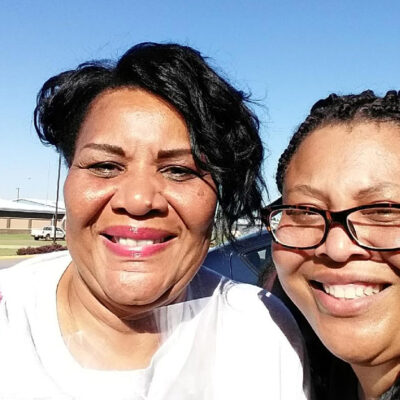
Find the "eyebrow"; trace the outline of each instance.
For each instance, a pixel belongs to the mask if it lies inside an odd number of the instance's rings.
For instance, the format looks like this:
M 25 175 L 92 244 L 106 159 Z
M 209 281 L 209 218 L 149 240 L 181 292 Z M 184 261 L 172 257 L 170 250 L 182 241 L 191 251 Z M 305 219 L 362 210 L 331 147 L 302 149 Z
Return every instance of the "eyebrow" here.
M 352 196 L 354 200 L 362 200 L 370 196 L 381 194 L 393 189 L 400 190 L 400 185 L 393 182 L 382 182 L 373 186 L 365 188 L 360 190 Z M 293 193 L 299 192 L 304 194 L 313 196 L 320 199 L 324 200 L 326 197 L 323 192 L 319 191 L 319 190 L 308 185 L 298 185 L 286 191 L 286 195 Z
M 179 149 L 161 150 L 158 153 L 158 158 L 161 159 L 167 159 L 181 156 L 192 155 L 192 152 L 190 148 L 177 148 Z
M 298 185 L 288 190 L 287 189 L 286 195 L 297 192 L 300 192 L 306 195 L 310 195 L 321 199 L 325 199 L 325 195 L 320 191 L 319 190 L 308 185 L 303 184 L 305 185 Z
M 126 156 L 125 151 L 121 147 L 114 145 L 104 143 L 98 144 L 100 143 L 88 143 L 82 148 L 88 148 L 122 156 Z M 177 157 L 181 156 L 192 155 L 192 152 L 190 148 L 177 148 L 179 149 L 161 150 L 158 153 L 158 159 L 165 159 Z
M 113 145 L 108 144 L 88 143 L 82 148 L 88 148 L 101 151 L 108 153 L 117 155 L 121 156 L 125 156 L 126 155 L 124 151 L 121 147 Z
M 381 194 L 393 189 L 398 190 L 400 189 L 400 185 L 393 182 L 394 183 L 386 182 L 381 182 L 374 186 L 359 190 L 354 196 L 354 199 L 357 200 L 362 199 L 366 197 L 378 194 Z

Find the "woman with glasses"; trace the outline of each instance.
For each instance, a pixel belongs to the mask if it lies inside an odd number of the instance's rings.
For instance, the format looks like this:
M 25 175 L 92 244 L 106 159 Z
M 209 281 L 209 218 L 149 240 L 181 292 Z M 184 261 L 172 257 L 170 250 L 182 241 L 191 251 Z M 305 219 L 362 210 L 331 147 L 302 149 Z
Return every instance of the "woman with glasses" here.
M 398 379 L 400 371 L 400 105 L 400 92 L 390 91 L 383 97 L 378 97 L 370 90 L 357 95 L 338 96 L 333 94 L 315 104 L 306 120 L 300 125 L 280 159 L 277 174 L 277 182 L 282 198 L 280 202 L 264 210 L 264 217 L 274 240 L 272 251 L 280 282 L 288 295 L 304 315 L 319 338 L 335 357 L 324 356 L 316 341 L 306 335 L 309 345 L 313 378 L 317 385 L 318 399 L 400 399 L 400 387 Z

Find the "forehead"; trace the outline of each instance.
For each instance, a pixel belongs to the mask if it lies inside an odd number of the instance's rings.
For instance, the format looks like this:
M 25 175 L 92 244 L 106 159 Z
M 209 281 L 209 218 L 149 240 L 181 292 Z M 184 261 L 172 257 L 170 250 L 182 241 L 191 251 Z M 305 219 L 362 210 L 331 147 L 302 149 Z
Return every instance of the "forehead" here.
M 332 193 L 339 190 L 349 195 L 350 193 L 368 189 L 369 187 L 379 185 L 383 182 L 387 184 L 400 182 L 400 125 L 389 123 L 380 123 L 360 122 L 355 124 L 341 124 L 326 126 L 314 131 L 303 141 L 294 155 L 289 165 L 285 176 L 284 189 L 286 193 L 294 188 L 306 185 Z
M 139 138 L 143 141 L 149 140 L 150 141 L 163 136 L 163 140 L 169 139 L 171 141 L 178 139 L 188 141 L 188 132 L 185 121 L 178 111 L 166 101 L 159 97 L 141 89 L 129 88 L 122 88 L 103 92 L 94 99 L 89 108 L 85 118 L 80 128 L 77 142 L 78 148 L 80 142 L 103 140 L 111 141 L 122 136 L 126 137 Z
M 102 92 L 94 98 L 89 107 L 88 113 L 93 112 L 100 111 L 104 109 L 108 109 L 116 104 L 119 107 L 134 107 L 140 110 L 141 109 L 145 110 L 150 107 L 155 107 L 164 110 L 168 109 L 172 112 L 176 112 L 175 108 L 162 98 L 152 93 L 140 88 L 130 87 L 119 87 L 121 88 L 109 89 Z

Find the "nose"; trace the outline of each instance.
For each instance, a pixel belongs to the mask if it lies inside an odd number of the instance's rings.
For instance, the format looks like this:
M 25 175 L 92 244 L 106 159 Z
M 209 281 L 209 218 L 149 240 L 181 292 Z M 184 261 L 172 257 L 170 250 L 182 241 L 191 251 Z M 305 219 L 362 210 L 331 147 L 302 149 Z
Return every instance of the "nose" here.
M 118 185 L 110 202 L 112 209 L 117 212 L 124 212 L 134 216 L 144 216 L 151 212 L 165 213 L 168 208 L 168 202 L 162 192 L 162 186 L 156 176 L 137 171 L 123 177 L 118 184 Z
M 328 233 L 326 240 L 317 248 L 315 250 L 315 255 L 319 257 L 327 257 L 336 262 L 341 263 L 349 261 L 350 259 L 359 258 L 367 259 L 370 255 L 368 250 L 364 249 L 351 239 L 343 227 L 339 225 L 335 226 L 332 226 Z

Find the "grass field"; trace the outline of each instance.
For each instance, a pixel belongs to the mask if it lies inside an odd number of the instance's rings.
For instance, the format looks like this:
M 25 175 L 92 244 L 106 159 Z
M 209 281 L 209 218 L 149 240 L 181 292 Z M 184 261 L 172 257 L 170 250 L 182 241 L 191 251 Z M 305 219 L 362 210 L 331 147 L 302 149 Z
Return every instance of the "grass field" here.
M 0 234 L 0 256 L 11 256 L 16 255 L 17 248 L 26 247 L 36 247 L 45 245 L 51 243 L 51 241 L 38 240 L 38 241 L 34 240 L 29 234 Z M 65 246 L 66 242 L 58 240 L 57 243 Z
M 0 248 L 0 257 L 3 256 L 15 256 L 16 254 L 16 249 L 4 248 Z

